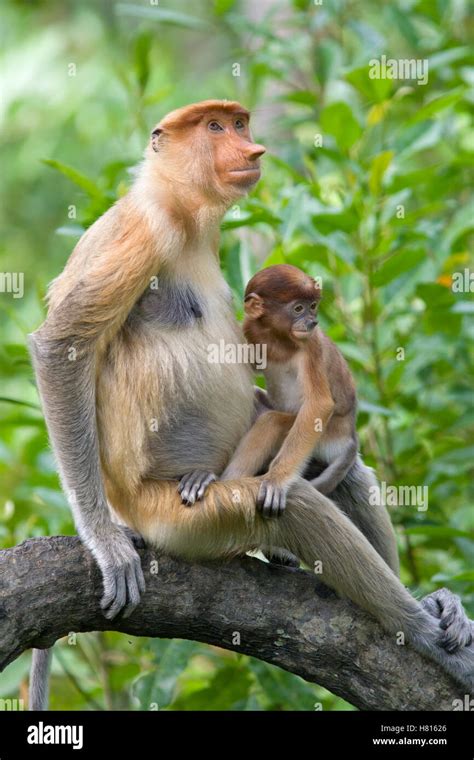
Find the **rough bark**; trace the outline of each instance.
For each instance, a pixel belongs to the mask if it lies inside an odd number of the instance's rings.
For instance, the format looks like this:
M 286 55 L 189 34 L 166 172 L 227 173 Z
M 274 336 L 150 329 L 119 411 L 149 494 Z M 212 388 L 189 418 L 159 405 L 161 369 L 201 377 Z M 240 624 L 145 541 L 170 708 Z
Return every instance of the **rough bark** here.
M 141 604 L 130 618 L 108 621 L 102 616 L 99 605 L 101 590 L 100 574 L 91 557 L 76 537 L 52 537 L 28 540 L 16 547 L 0 552 L 0 670 L 28 648 L 49 646 L 69 632 L 113 630 L 133 635 L 197 640 L 254 656 L 322 685 L 361 709 L 378 710 L 452 710 L 452 700 L 463 697 L 462 690 L 433 663 L 423 658 L 407 646 L 399 646 L 366 614 L 347 601 L 339 599 L 323 588 L 312 574 L 268 565 L 254 558 L 245 557 L 228 563 L 211 562 L 194 564 L 157 554 L 150 550 L 140 550 L 148 587 Z M 240 634 L 240 645 L 234 645 L 235 633 Z

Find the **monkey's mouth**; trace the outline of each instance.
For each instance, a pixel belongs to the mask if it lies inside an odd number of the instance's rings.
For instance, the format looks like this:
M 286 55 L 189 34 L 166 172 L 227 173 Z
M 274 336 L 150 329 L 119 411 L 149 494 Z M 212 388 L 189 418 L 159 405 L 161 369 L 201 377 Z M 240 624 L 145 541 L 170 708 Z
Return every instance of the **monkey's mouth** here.
M 293 330 L 292 333 L 293 337 L 299 340 L 302 340 L 307 339 L 311 336 L 314 331 L 315 327 L 314 327 L 307 330 Z
M 260 167 L 256 166 L 251 167 L 247 167 L 239 169 L 231 170 L 229 172 L 229 176 L 238 182 L 252 183 L 257 181 L 260 177 L 261 173 Z

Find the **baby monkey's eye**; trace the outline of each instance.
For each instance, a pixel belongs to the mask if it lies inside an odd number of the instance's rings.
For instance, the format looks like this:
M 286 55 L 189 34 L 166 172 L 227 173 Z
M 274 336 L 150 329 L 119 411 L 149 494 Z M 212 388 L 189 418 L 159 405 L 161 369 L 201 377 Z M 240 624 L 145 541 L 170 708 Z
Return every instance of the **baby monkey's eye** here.
M 315 302 L 313 302 L 310 306 L 310 310 L 313 311 L 315 311 L 317 307 L 317 303 Z
M 208 129 L 211 131 L 216 132 L 223 131 L 223 129 L 221 125 L 216 121 L 210 121 L 208 125 Z
M 300 314 L 298 313 L 302 313 L 304 309 L 304 306 L 301 304 L 296 304 L 294 308 L 294 312 Z
M 241 130 L 245 129 L 245 125 L 243 121 L 241 119 L 237 119 L 234 124 L 235 128 L 240 131 Z

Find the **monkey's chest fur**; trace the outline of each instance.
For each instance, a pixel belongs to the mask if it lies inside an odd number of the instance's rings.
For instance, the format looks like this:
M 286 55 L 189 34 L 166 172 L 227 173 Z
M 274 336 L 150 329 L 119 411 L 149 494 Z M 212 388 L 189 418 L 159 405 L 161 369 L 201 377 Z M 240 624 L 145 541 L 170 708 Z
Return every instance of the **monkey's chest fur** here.
M 148 288 L 134 306 L 121 332 L 109 348 L 98 382 L 98 395 L 108 401 L 100 406 L 103 415 L 113 416 L 115 420 L 100 418 L 101 452 L 104 466 L 114 480 L 123 477 L 123 451 L 128 450 L 143 478 L 175 479 L 194 469 L 209 469 L 218 473 L 223 470 L 241 438 L 250 427 L 253 408 L 252 370 L 245 364 L 209 361 L 212 347 L 238 345 L 243 339 L 234 315 L 228 287 L 217 269 L 212 278 L 187 277 L 186 284 L 173 277 L 159 276 L 157 289 Z
M 181 328 L 192 325 L 198 320 L 202 318 L 205 306 L 200 298 L 190 285 L 178 283 L 167 277 L 161 277 L 157 279 L 156 287 L 150 286 L 140 298 L 128 317 L 128 324 L 137 326 L 141 321 L 154 323 L 158 326 Z

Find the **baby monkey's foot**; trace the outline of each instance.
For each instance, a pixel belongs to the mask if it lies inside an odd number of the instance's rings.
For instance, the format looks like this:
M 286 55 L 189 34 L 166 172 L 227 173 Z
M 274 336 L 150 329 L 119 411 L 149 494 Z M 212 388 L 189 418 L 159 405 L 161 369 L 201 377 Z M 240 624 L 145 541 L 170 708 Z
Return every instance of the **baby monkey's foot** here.
M 286 506 L 286 497 L 288 488 L 280 484 L 269 479 L 265 478 L 261 483 L 257 498 L 257 507 L 261 512 L 263 517 L 268 518 L 280 517 Z
M 192 506 L 196 501 L 201 500 L 204 495 L 206 490 L 210 483 L 217 480 L 217 476 L 213 473 L 208 471 L 194 471 L 184 475 L 181 479 L 178 488 L 178 492 L 180 493 L 182 502 L 187 506 Z

